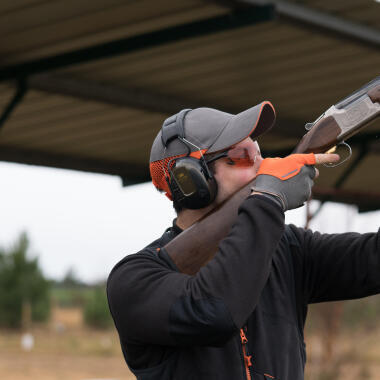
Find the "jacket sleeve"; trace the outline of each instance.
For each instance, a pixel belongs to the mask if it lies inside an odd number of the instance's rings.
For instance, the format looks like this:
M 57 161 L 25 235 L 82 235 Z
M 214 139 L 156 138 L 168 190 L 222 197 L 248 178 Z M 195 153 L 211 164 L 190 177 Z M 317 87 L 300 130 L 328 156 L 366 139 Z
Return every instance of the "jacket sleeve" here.
M 300 242 L 301 252 L 303 259 L 303 290 L 306 303 L 312 303 L 360 298 L 380 293 L 380 232 L 360 234 L 359 233 L 325 234 L 297 229 L 296 233 Z
M 107 290 L 110 309 L 121 339 L 133 343 L 146 343 L 164 345 L 219 345 L 224 343 L 246 320 L 257 304 L 263 288 L 268 278 L 273 254 L 284 231 L 284 214 L 278 205 L 266 198 L 255 195 L 246 199 L 239 208 L 238 217 L 229 234 L 219 245 L 219 249 L 215 257 L 194 276 L 189 276 L 169 269 L 151 255 L 137 254 L 113 270 L 108 278 Z

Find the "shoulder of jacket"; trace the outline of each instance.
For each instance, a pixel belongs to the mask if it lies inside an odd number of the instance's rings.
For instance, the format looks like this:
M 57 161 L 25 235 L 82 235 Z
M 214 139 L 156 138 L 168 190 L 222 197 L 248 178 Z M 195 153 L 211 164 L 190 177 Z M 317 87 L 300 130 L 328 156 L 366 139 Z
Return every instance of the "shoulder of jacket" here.
M 293 224 L 289 224 L 291 225 L 285 225 L 285 229 L 284 231 L 283 238 L 289 245 L 296 246 L 300 247 L 301 245 L 300 238 L 301 240 L 302 236 L 305 232 L 303 229 L 298 227 Z

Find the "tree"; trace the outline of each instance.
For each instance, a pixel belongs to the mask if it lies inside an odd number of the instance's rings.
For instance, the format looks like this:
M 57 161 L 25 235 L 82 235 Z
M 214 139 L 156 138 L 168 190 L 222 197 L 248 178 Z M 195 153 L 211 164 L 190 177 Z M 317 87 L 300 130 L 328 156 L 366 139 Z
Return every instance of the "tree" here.
M 112 321 L 110 313 L 108 306 L 106 293 L 105 286 L 99 285 L 94 288 L 92 294 L 88 298 L 85 305 L 84 312 L 84 317 L 85 323 L 89 326 L 97 328 L 104 329 L 112 325 Z
M 85 285 L 78 277 L 76 272 L 74 268 L 70 267 L 67 271 L 61 283 L 60 284 L 61 286 L 69 288 L 82 287 Z
M 26 256 L 29 248 L 29 241 L 26 233 L 22 233 L 17 241 L 12 248 L 8 250 L 0 248 L 0 325 L 4 327 L 21 327 L 22 321 L 23 308 L 27 304 L 31 311 L 31 320 L 36 321 L 43 321 L 47 319 L 49 315 L 50 309 L 49 290 L 50 284 L 44 277 L 39 267 L 37 258 L 31 259 Z

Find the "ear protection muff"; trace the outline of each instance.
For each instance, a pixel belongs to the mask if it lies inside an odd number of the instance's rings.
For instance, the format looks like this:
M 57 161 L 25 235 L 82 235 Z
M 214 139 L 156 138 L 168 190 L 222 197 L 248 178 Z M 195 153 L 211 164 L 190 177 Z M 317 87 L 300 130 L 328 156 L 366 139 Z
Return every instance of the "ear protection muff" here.
M 214 178 L 208 168 L 203 157 L 199 159 L 187 156 L 176 160 L 175 165 L 170 171 L 170 181 L 169 186 L 172 192 L 173 200 L 177 201 L 182 206 L 189 209 L 197 209 L 205 207 L 212 203 L 216 197 L 217 189 L 217 184 Z
M 165 120 L 162 127 L 162 132 L 161 136 L 164 146 L 167 147 L 173 139 L 179 139 L 188 149 L 188 155 L 184 157 L 176 158 L 169 161 L 167 165 L 167 170 L 170 175 L 170 179 L 166 178 L 168 184 L 172 195 L 173 200 L 185 208 L 192 209 L 199 209 L 207 206 L 213 202 L 217 193 L 217 184 L 215 179 L 209 169 L 203 156 L 199 159 L 190 156 L 191 150 L 191 145 L 196 146 L 185 139 L 184 128 L 183 122 L 186 115 L 192 109 L 185 109 Z M 170 165 L 174 159 L 174 167 Z

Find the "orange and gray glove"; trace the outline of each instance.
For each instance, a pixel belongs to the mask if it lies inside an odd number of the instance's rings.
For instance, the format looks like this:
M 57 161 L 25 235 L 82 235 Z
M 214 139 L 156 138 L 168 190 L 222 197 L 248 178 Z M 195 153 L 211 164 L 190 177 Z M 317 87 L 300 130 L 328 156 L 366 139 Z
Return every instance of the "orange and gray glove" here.
M 310 197 L 314 179 L 317 172 L 314 166 L 316 162 L 315 154 L 311 153 L 309 154 L 293 154 L 283 158 L 267 158 L 263 160 L 261 164 L 252 188 L 252 192 L 256 193 L 260 193 L 273 199 L 281 206 L 284 211 L 296 208 L 302 206 Z

